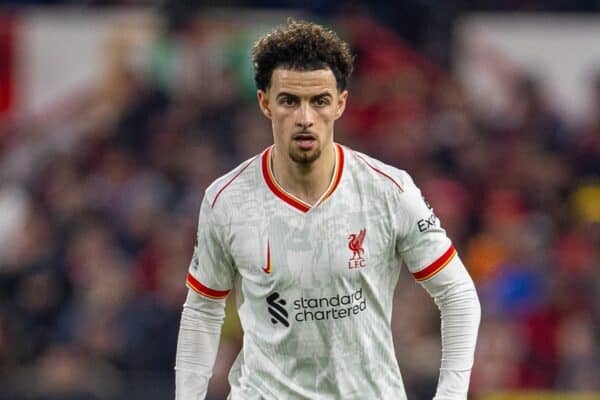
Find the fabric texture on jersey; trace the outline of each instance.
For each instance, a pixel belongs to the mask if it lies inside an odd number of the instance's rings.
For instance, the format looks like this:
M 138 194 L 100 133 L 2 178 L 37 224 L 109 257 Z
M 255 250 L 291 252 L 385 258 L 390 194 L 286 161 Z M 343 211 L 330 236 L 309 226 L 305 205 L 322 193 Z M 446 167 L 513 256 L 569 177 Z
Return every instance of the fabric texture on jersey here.
M 230 372 L 231 399 L 317 398 L 322 399 L 405 399 L 403 383 L 395 356 L 390 326 L 393 295 L 402 263 L 431 294 L 442 311 L 443 327 L 449 335 L 444 344 L 442 367 L 451 372 L 443 376 L 447 389 L 437 392 L 442 397 L 456 389 L 454 383 L 462 379 L 464 392 L 464 375 L 455 373 L 466 370 L 467 386 L 479 316 L 474 310 L 477 297 L 471 281 L 439 221 L 407 173 L 337 144 L 336 168 L 330 191 L 315 207 L 300 203 L 276 185 L 269 172 L 269 149 L 220 178 L 207 189 L 200 211 L 198 237 L 188 276 L 188 286 L 197 293 L 214 299 L 225 297 L 230 290 L 235 292 L 239 316 L 244 332 L 243 347 Z M 453 339 L 459 330 L 469 337 L 463 342 Z M 464 308 L 461 302 L 466 299 L 469 304 Z

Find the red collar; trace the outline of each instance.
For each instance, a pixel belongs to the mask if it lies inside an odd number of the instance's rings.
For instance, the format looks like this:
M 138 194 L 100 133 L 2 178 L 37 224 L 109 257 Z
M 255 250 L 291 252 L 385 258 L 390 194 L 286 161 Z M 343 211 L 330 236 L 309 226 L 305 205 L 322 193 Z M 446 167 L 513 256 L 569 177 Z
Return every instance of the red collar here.
M 271 151 L 273 146 L 271 146 L 262 153 L 262 171 L 265 182 L 271 191 L 279 198 L 293 207 L 305 213 L 314 207 L 286 191 L 277 183 L 272 173 L 271 162 Z M 342 146 L 336 143 L 334 144 L 336 151 L 336 159 L 333 177 L 326 192 L 315 206 L 324 202 L 331 196 L 338 186 L 341 180 L 344 164 L 344 152 Z

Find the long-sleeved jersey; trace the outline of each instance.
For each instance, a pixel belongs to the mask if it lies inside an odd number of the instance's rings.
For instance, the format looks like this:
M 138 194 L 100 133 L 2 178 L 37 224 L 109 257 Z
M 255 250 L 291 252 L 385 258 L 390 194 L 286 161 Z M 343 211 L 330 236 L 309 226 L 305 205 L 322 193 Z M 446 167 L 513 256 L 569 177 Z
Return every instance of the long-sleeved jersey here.
M 235 290 L 238 311 L 244 333 L 243 347 L 230 372 L 231 398 L 235 400 L 296 398 L 325 399 L 405 399 L 402 379 L 395 355 L 390 327 L 393 295 L 402 264 L 406 265 L 417 281 L 427 282 L 435 278 L 449 265 L 465 270 L 435 214 L 407 173 L 335 143 L 336 163 L 330 186 L 314 207 L 286 192 L 276 181 L 271 170 L 271 148 L 244 163 L 212 184 L 207 190 L 201 206 L 197 242 L 187 278 L 187 286 L 207 298 L 222 299 Z M 464 366 L 467 371 L 472 365 L 472 348 Z M 451 275 L 439 280 L 441 285 L 452 282 Z M 477 329 L 470 326 L 473 348 Z

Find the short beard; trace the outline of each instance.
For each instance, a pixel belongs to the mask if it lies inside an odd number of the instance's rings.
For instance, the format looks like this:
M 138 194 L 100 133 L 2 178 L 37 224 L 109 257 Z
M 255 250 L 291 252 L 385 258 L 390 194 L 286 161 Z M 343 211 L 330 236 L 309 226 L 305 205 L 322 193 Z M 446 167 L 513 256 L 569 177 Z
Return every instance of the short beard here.
M 311 163 L 318 159 L 319 158 L 321 154 L 321 150 L 320 149 L 316 149 L 315 151 L 311 153 L 305 152 L 299 153 L 299 154 L 292 151 L 289 152 L 289 155 L 292 160 L 297 163 L 306 165 Z

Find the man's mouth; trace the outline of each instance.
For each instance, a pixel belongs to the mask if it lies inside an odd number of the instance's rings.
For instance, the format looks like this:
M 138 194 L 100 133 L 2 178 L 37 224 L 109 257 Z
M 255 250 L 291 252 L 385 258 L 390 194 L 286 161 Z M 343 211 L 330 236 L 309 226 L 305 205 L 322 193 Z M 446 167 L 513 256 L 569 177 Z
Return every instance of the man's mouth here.
M 293 135 L 292 139 L 300 148 L 304 150 L 308 150 L 313 147 L 313 146 L 317 139 L 315 135 L 311 133 L 298 133 Z

